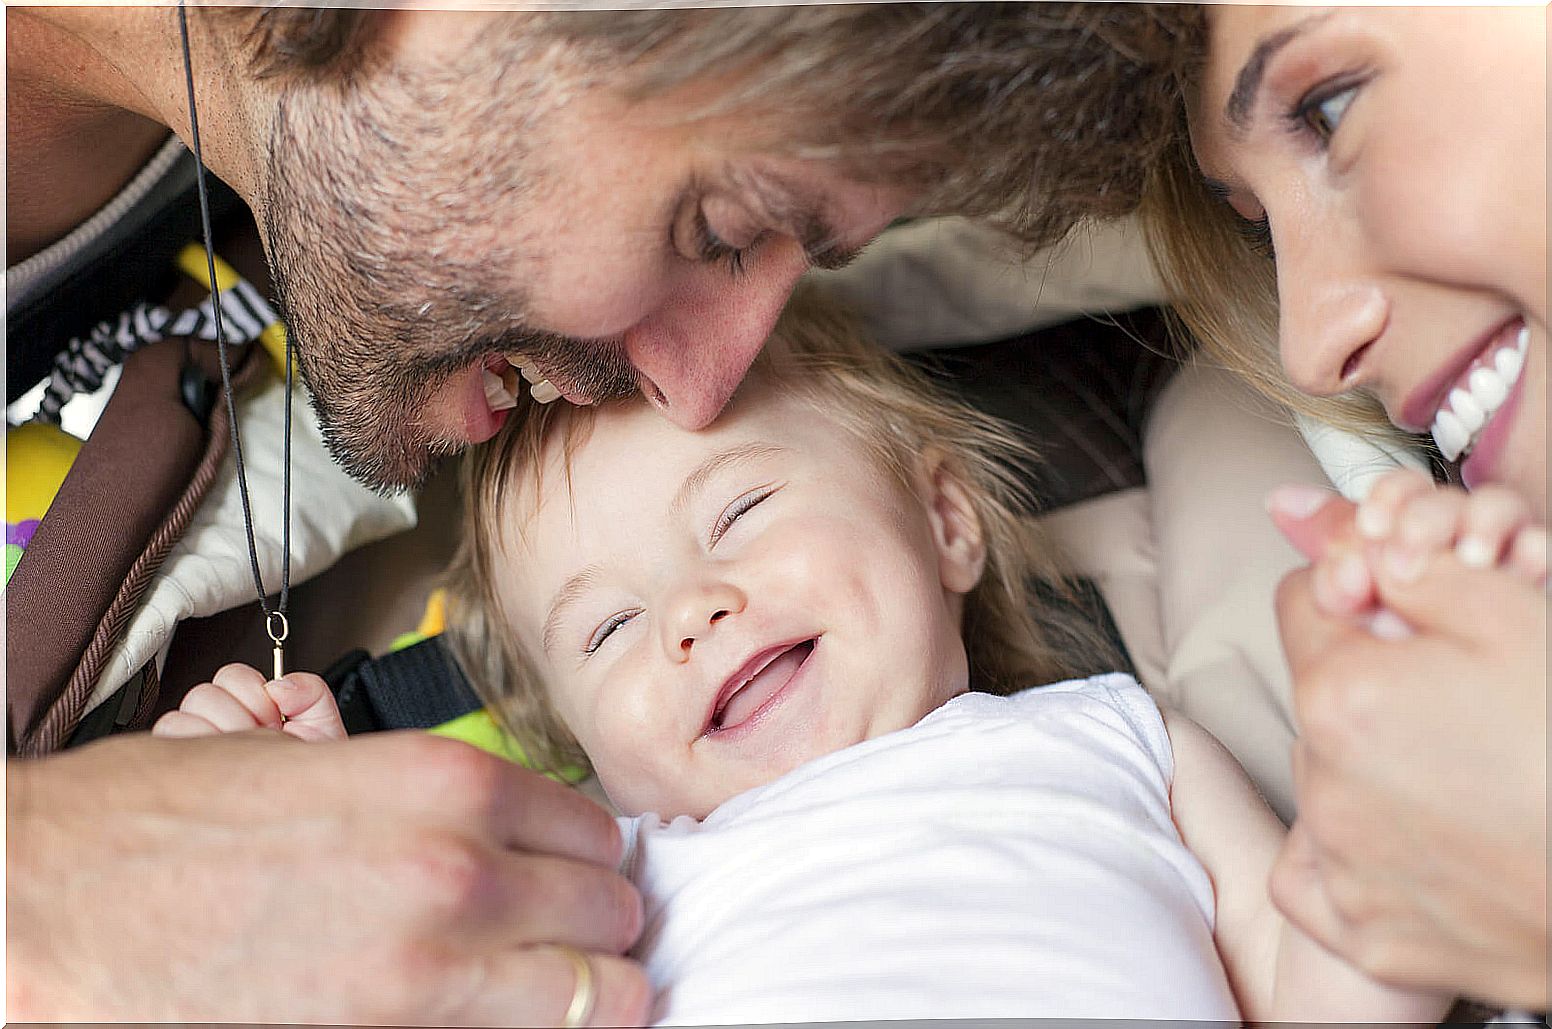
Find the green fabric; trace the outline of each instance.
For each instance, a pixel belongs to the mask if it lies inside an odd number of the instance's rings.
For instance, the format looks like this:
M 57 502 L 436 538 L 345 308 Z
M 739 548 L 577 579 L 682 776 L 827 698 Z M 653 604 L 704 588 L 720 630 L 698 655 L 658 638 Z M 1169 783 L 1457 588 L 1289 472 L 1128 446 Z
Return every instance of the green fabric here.
M 464 742 L 527 768 L 535 767 L 520 743 L 496 722 L 488 710 L 483 708 L 427 730 L 432 733 Z M 586 770 L 572 765 L 561 770 L 559 774 L 550 774 L 551 778 L 570 784 L 578 782 L 587 776 Z

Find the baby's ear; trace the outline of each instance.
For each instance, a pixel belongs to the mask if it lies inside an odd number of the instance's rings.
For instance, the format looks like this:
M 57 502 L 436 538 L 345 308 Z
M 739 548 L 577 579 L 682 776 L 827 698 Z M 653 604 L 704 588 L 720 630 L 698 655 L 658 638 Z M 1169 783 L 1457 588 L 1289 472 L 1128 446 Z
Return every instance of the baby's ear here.
M 970 493 L 956 467 L 941 452 L 924 455 L 919 475 L 919 484 L 938 556 L 940 580 L 945 589 L 958 594 L 967 594 L 977 585 L 984 570 L 986 553 L 982 526 Z

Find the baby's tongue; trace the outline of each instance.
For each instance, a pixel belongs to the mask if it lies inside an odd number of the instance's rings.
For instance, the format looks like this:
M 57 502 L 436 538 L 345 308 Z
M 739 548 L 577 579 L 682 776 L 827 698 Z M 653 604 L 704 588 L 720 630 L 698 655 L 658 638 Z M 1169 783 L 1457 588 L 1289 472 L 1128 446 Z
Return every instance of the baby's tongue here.
M 812 650 L 812 641 L 797 645 L 783 653 L 766 665 L 753 679 L 731 698 L 723 710 L 720 724 L 725 727 L 739 724 L 750 716 L 789 681 Z

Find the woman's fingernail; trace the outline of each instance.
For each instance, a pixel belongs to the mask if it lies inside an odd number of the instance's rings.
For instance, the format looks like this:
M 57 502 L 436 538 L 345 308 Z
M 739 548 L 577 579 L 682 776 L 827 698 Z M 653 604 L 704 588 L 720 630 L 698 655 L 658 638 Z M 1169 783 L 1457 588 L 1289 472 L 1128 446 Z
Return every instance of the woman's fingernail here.
M 1381 609 L 1374 614 L 1368 624 L 1369 631 L 1377 638 L 1387 640 L 1400 640 L 1413 636 L 1412 628 L 1398 615 L 1389 609 Z
M 1332 491 L 1313 486 L 1301 484 L 1292 484 L 1278 487 L 1267 496 L 1266 505 L 1269 511 L 1285 514 L 1299 520 L 1307 519 L 1312 516 L 1336 496 Z
M 1386 569 L 1392 578 L 1401 583 L 1410 583 L 1419 578 L 1424 564 L 1425 555 L 1400 545 L 1392 545 L 1386 548 L 1384 559 Z
M 1484 569 L 1492 566 L 1496 559 L 1496 552 L 1487 542 L 1477 537 L 1465 537 L 1457 544 L 1456 555 L 1462 564 L 1475 569 Z
M 1373 503 L 1359 506 L 1356 517 L 1356 526 L 1360 535 L 1367 539 L 1376 540 L 1384 538 L 1391 532 L 1391 521 L 1388 511 Z
M 1335 571 L 1335 583 L 1349 597 L 1361 599 L 1366 597 L 1369 592 L 1371 583 L 1367 565 L 1359 555 L 1348 553 L 1339 558 Z

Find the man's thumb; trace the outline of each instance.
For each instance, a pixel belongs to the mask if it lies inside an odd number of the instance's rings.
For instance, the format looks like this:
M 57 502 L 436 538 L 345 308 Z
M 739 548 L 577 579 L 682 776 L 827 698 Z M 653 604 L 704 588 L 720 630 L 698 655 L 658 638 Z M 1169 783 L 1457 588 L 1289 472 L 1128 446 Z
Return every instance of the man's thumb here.
M 1318 560 L 1334 541 L 1356 536 L 1355 523 L 1356 506 L 1331 490 L 1304 484 L 1293 484 L 1277 487 L 1267 497 L 1266 506 L 1274 524 L 1293 545 L 1311 561 Z

